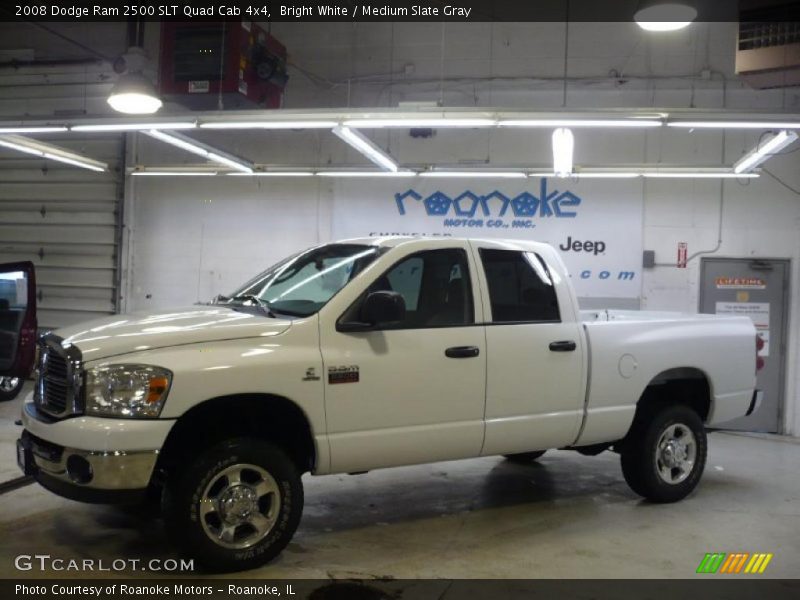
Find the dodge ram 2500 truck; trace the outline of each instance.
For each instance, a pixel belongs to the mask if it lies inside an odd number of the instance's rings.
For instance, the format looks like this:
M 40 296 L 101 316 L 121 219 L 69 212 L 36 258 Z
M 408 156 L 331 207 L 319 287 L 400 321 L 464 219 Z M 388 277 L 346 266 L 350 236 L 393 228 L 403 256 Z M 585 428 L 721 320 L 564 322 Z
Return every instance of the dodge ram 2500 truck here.
M 548 449 L 567 448 L 591 455 L 610 449 L 620 454 L 623 477 L 635 492 L 655 502 L 675 502 L 693 491 L 703 471 L 707 451 L 705 428 L 751 412 L 755 405 L 756 331 L 748 318 L 625 311 L 580 311 L 567 271 L 553 247 L 531 241 L 395 238 L 349 240 L 319 246 L 292 256 L 211 304 L 154 313 L 113 316 L 47 334 L 40 340 L 34 400 L 23 406 L 24 431 L 17 447 L 21 467 L 47 489 L 69 498 L 93 502 L 157 498 L 169 534 L 181 550 L 215 571 L 246 569 L 268 562 L 285 547 L 298 526 L 303 506 L 302 474 L 360 473 L 377 468 L 495 455 L 531 462 Z

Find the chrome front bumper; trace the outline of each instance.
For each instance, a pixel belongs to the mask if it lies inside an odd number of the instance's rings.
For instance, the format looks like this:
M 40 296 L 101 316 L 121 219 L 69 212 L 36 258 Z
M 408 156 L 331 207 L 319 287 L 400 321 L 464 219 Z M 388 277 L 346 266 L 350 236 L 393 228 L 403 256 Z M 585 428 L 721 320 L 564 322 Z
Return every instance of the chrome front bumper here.
M 25 402 L 22 412 L 24 431 L 18 445 L 18 462 L 25 473 L 34 477 L 41 485 L 59 495 L 80 501 L 106 503 L 133 501 L 147 491 L 162 447 L 175 421 L 164 419 L 141 420 L 129 419 L 112 419 L 82 416 L 56 419 L 39 411 L 33 403 Z
M 122 452 L 96 452 L 62 447 L 45 441 L 25 431 L 21 439 L 21 445 L 30 452 L 33 463 L 34 477 L 41 475 L 79 487 L 102 490 L 141 490 L 148 487 L 158 456 L 158 451 Z

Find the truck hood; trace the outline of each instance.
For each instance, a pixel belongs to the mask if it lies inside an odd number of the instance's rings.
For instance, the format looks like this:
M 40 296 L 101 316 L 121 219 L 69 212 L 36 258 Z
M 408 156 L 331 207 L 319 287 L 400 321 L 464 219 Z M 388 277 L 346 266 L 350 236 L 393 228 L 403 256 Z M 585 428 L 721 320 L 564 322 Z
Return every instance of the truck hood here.
M 272 318 L 252 313 L 235 311 L 230 308 L 219 306 L 195 306 L 152 313 L 136 313 L 112 316 L 82 323 L 75 326 L 57 330 L 55 334 L 63 338 L 62 346 L 75 345 L 83 354 L 85 360 L 95 360 L 123 354 L 179 345 L 235 339 L 275 336 L 284 332 L 292 325 L 290 320 Z

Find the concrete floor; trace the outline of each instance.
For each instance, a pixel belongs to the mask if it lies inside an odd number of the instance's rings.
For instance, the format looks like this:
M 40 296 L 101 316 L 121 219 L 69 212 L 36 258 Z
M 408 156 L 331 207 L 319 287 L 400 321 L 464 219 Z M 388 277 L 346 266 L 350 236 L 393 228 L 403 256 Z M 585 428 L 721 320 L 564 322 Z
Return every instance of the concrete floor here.
M 551 451 L 537 464 L 522 467 L 495 457 L 379 471 L 359 476 L 305 477 L 306 503 L 303 519 L 294 540 L 278 560 L 246 575 L 250 578 L 690 578 L 706 552 L 771 552 L 775 555 L 764 577 L 797 577 L 800 573 L 800 439 L 711 433 L 707 470 L 696 493 L 675 505 L 653 505 L 642 501 L 624 484 L 617 455 L 609 452 L 591 458 L 564 451 Z M 44 553 L 65 558 L 166 558 L 172 556 L 158 520 L 118 508 L 86 505 L 62 499 L 33 484 L 0 496 L 0 578 L 28 576 L 13 569 L 13 558 L 20 554 Z M 0 481 L 17 476 L 13 443 L 21 429 L 12 423 L 18 417 L 23 396 L 13 402 L 0 405 Z M 80 572 L 57 575 L 79 577 Z

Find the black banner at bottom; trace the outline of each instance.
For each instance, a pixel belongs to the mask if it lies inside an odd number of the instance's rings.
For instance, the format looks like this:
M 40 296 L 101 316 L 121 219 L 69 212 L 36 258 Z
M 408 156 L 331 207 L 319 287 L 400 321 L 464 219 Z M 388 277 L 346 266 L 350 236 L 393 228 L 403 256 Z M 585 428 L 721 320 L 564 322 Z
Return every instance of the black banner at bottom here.
M 800 598 L 800 580 L 784 580 L 728 577 L 715 579 L 669 580 L 405 580 L 398 579 L 372 580 L 189 579 L 17 579 L 0 581 L 0 598 L 34 598 L 44 600 L 59 600 L 92 598 L 103 599 L 204 598 L 211 600 L 245 600 L 281 598 L 287 600 L 501 600 L 558 599 L 603 600 L 607 599 L 666 600 L 697 598 L 733 600 L 759 598 L 775 600 Z

